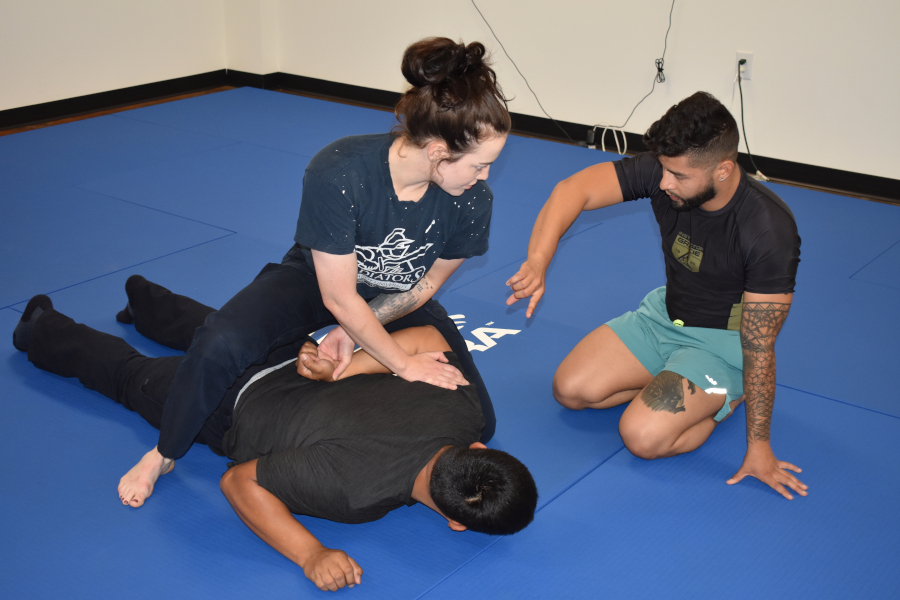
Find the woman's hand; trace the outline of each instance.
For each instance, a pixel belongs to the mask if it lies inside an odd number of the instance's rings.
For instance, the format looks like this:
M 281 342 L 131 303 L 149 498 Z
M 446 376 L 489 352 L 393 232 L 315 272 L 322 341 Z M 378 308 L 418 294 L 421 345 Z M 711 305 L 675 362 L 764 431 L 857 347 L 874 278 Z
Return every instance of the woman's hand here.
M 457 369 L 451 365 L 447 364 L 447 360 L 442 352 L 424 352 L 410 356 L 406 366 L 402 373 L 397 371 L 397 375 L 408 381 L 420 381 L 446 389 L 455 390 L 458 385 L 468 385 L 469 383 Z
M 336 363 L 332 376 L 334 380 L 338 380 L 349 365 L 351 361 L 356 344 L 340 325 L 327 334 L 318 347 L 317 355 L 320 360 L 325 359 L 333 361 Z

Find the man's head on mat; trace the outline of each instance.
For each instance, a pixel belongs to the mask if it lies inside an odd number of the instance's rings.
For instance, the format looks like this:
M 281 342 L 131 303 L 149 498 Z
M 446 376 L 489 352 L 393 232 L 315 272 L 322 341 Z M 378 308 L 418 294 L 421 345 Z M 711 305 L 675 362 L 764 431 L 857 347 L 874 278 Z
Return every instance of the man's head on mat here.
M 448 519 L 451 528 L 458 531 L 466 529 L 493 535 L 507 535 L 515 533 L 527 526 L 533 519 L 538 496 L 535 483 L 528 469 L 517 459 L 503 451 L 486 448 L 483 444 L 475 443 L 468 447 L 451 446 L 442 451 L 434 463 L 430 479 L 430 496 L 442 515 Z
M 652 124 L 643 137 L 643 141 L 651 152 L 655 153 L 664 170 L 660 188 L 668 194 L 672 201 L 673 208 L 678 211 L 692 210 L 715 198 L 724 188 L 731 189 L 735 183 L 730 179 L 736 168 L 739 138 L 738 127 L 731 113 L 711 93 L 697 92 L 670 108 L 661 119 Z
M 505 98 L 487 58 L 485 47 L 477 41 L 467 45 L 445 38 L 427 38 L 413 44 L 405 51 L 401 65 L 402 74 L 412 86 L 402 97 L 394 109 L 399 123 L 394 130 L 410 148 L 425 150 L 431 165 L 432 181 L 450 195 L 459 196 L 479 181 L 487 179 L 490 167 L 502 149 L 512 125 Z

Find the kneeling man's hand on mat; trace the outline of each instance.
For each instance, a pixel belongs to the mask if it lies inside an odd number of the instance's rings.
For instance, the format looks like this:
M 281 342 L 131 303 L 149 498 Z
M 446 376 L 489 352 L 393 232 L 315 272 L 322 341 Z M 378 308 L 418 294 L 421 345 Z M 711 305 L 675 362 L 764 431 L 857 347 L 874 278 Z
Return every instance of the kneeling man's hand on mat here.
M 512 289 L 514 293 L 507 299 L 506 304 L 511 305 L 520 299 L 531 297 L 526 313 L 526 317 L 530 318 L 537 304 L 545 293 L 545 279 L 546 265 L 536 260 L 530 259 L 522 264 L 518 272 L 507 281 L 506 285 Z
M 754 477 L 770 486 L 786 498 L 792 501 L 793 497 L 784 486 L 788 487 L 801 496 L 807 496 L 808 487 L 788 471 L 799 473 L 803 470 L 789 462 L 777 460 L 768 443 L 762 442 L 756 442 L 748 446 L 748 450 L 741 468 L 732 478 L 727 481 L 729 485 L 738 483 L 747 476 Z
M 303 566 L 305 576 L 323 591 L 335 591 L 346 586 L 352 587 L 361 583 L 362 570 L 357 563 L 344 552 L 340 550 L 323 548 L 310 557 Z

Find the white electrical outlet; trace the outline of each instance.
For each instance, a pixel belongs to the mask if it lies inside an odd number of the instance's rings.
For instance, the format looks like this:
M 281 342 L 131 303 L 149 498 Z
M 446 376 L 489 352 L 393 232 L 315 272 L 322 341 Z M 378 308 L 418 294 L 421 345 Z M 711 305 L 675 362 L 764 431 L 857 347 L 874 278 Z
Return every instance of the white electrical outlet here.
M 741 66 L 743 67 L 743 71 L 741 71 L 741 77 L 743 81 L 748 81 L 752 79 L 753 53 L 743 52 L 737 52 L 736 55 L 735 65 L 736 73 L 740 70 Z M 742 59 L 746 59 L 746 64 L 740 66 L 739 61 Z

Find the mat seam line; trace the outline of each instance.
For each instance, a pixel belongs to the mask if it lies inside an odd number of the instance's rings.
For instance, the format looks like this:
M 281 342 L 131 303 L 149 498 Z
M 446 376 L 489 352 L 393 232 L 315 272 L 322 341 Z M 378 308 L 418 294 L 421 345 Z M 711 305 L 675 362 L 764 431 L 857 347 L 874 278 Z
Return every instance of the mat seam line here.
M 775 384 L 779 387 L 796 391 L 831 401 L 852 407 L 857 408 L 885 416 L 897 419 L 900 419 L 900 416 L 894 415 L 870 408 L 826 396 L 801 389 L 782 384 Z
M 129 200 L 106 193 L 81 187 L 78 184 L 73 187 L 108 198 L 140 207 L 178 218 L 190 221 L 227 232 L 230 236 L 238 232 L 226 228 L 174 213 Z
M 112 271 L 66 286 L 47 292 L 42 292 L 48 295 L 62 291 L 92 281 L 142 265 L 195 248 L 235 235 L 233 232 L 226 235 L 203 242 L 162 255 L 143 261 Z M 30 299 L 25 299 L 0 308 L 1 309 L 8 308 L 12 309 L 16 304 L 20 304 Z
M 535 515 L 549 506 L 557 499 L 568 491 L 625 449 L 624 443 L 621 447 L 583 475 L 555 495 L 535 512 Z M 496 540 L 483 548 L 467 560 L 416 597 L 416 600 L 421 599 L 446 580 L 495 545 L 505 540 L 509 536 L 505 536 Z
M 473 280 L 448 290 L 450 292 L 455 292 L 484 278 L 506 268 L 523 260 L 522 258 L 518 258 L 485 274 Z M 603 224 L 605 222 L 600 222 L 579 232 L 566 237 L 561 238 L 560 242 L 569 240 L 593 229 Z M 527 259 L 527 255 L 526 253 L 525 259 Z
M 877 260 L 886 253 L 888 252 L 900 243 L 900 240 L 897 241 L 864 265 L 850 276 L 851 279 L 868 266 Z

